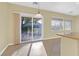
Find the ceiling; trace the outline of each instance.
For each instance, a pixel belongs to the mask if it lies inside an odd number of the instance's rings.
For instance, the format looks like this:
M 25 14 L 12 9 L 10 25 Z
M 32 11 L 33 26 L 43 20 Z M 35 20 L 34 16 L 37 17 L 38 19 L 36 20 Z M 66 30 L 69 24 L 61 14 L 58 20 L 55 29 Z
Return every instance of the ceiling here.
M 54 12 L 63 13 L 65 14 L 74 16 L 79 15 L 79 2 L 39 2 L 40 8 L 41 9 L 42 9 Z M 33 2 L 9 2 L 11 3 L 20 5 L 25 6 L 36 8 L 37 8 L 37 5 L 33 5 Z

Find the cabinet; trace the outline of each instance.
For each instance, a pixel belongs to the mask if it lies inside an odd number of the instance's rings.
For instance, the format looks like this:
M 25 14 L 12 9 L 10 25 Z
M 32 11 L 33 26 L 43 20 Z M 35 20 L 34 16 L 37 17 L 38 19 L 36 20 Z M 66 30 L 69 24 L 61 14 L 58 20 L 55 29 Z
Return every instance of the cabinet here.
M 64 37 L 60 37 L 62 38 L 56 38 L 50 39 L 43 41 L 44 46 L 47 54 L 49 56 L 78 56 L 78 40 L 77 40 L 70 38 Z
M 59 42 L 61 42 L 61 38 L 56 38 L 52 39 L 44 40 L 43 42 L 46 52 L 48 56 L 60 56 L 61 43 Z

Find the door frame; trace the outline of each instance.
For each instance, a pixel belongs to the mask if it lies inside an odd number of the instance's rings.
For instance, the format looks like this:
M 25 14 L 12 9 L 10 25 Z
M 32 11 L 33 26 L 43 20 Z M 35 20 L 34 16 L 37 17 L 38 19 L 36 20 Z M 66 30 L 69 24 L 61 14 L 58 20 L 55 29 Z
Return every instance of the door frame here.
M 33 42 L 33 41 L 28 41 L 22 42 L 21 39 L 22 39 L 21 34 L 21 26 L 22 20 L 21 22 L 22 18 L 21 20 L 22 15 L 24 17 L 32 17 L 32 38 L 33 40 L 33 19 L 34 17 L 33 16 L 36 14 L 24 13 L 20 13 L 20 43 Z M 42 40 L 44 39 L 44 17 L 42 20 L 42 33 L 41 31 L 42 34 L 40 39 L 39 40 Z M 38 40 L 34 40 L 34 41 L 38 41 Z

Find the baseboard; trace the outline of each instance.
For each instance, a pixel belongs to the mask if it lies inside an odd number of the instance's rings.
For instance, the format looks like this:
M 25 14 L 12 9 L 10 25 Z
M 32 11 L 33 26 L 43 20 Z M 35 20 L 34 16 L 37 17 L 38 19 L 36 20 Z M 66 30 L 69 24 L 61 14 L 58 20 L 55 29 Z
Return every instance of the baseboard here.
M 13 45 L 13 43 L 10 43 L 9 45 L 8 43 L 0 53 L 0 57 L 1 56 L 8 46 Z
M 9 45 L 6 45 L 2 51 L 0 53 L 0 57 L 6 49 Z

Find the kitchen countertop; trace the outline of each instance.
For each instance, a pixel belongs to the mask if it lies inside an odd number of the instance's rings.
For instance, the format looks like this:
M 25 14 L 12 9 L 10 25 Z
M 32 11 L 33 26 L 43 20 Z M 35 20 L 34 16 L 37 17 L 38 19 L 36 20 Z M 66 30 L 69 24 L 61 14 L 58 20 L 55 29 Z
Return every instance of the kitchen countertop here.
M 79 40 L 79 33 L 68 33 L 70 34 L 58 33 L 60 34 L 56 34 L 56 35 L 64 37 L 73 39 L 78 40 Z

